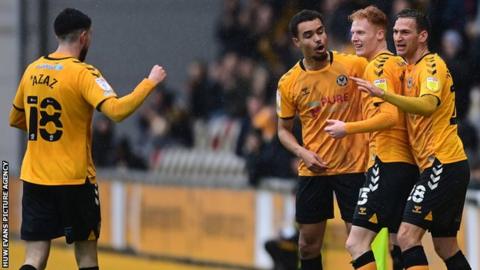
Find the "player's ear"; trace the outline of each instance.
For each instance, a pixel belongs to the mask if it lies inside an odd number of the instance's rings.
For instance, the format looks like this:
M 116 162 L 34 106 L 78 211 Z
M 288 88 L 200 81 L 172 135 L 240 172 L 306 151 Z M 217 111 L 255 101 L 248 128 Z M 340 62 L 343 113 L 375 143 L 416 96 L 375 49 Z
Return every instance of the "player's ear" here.
M 79 39 L 82 44 L 86 43 L 88 40 L 88 30 L 82 30 L 79 36 Z
M 386 39 L 385 30 L 383 29 L 378 29 L 377 33 L 376 31 L 376 36 L 377 40 L 381 40 Z
M 424 30 L 420 32 L 419 35 L 419 40 L 422 44 L 423 43 L 427 42 L 428 38 L 428 32 L 425 30 Z
M 293 37 L 292 40 L 295 46 L 299 48 L 300 46 L 300 41 L 297 37 Z

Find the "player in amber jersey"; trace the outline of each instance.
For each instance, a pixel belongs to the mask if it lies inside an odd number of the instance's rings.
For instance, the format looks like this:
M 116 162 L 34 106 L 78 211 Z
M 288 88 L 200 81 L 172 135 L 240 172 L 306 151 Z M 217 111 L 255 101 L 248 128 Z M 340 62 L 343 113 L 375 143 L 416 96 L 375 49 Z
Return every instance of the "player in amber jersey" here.
M 100 231 L 100 207 L 94 167 L 91 155 L 91 126 L 93 110 L 97 109 L 115 121 L 120 121 L 135 111 L 158 83 L 164 80 L 166 73 L 160 66 L 154 66 L 147 79 L 143 80 L 129 95 L 119 98 L 100 72 L 94 67 L 83 62 L 86 56 L 91 38 L 91 21 L 88 16 L 75 9 L 65 9 L 55 18 L 54 27 L 59 43 L 57 50 L 51 54 L 35 61 L 28 66 L 19 84 L 10 115 L 10 125 L 27 131 L 28 140 L 20 177 L 23 181 L 21 238 L 26 241 L 26 252 L 24 264 L 20 270 L 44 269 L 47 263 L 51 239 L 65 235 L 67 243 L 75 242 L 75 255 L 79 269 L 98 269 L 97 254 L 97 241 Z
M 353 135 L 343 140 L 335 140 L 323 131 L 326 119 L 333 118 L 348 121 L 355 121 L 361 119 L 361 94 L 348 78 L 351 74 L 362 75 L 367 63 L 365 59 L 351 55 L 346 55 L 328 51 L 324 22 L 320 12 L 305 10 L 296 14 L 289 23 L 294 44 L 301 49 L 304 57 L 281 78 L 278 85 L 277 97 L 278 135 L 281 142 L 286 148 L 300 158 L 299 173 L 299 185 L 296 196 L 296 220 L 299 224 L 299 253 L 301 261 L 301 269 L 322 269 L 322 262 L 320 252 L 327 219 L 333 218 L 333 192 L 335 192 L 343 220 L 350 225 L 358 195 L 358 191 L 363 183 L 366 157 L 366 138 L 364 134 Z M 291 132 L 295 116 L 299 116 L 302 127 L 303 145 L 299 144 Z
M 371 132 L 369 139 L 369 156 L 365 183 L 361 189 L 353 219 L 353 225 L 346 244 L 347 248 L 352 256 L 354 269 L 376 269 L 375 261 L 371 247 L 372 241 L 381 228 L 386 226 L 389 230 L 392 247 L 391 252 L 395 270 L 403 269 L 400 248 L 396 242 L 396 234 L 400 225 L 406 200 L 418 176 L 418 169 L 413 158 L 409 144 L 404 112 L 398 110 L 395 106 L 375 97 L 370 97 L 365 93 L 363 114 L 365 120 L 354 122 L 347 122 L 336 120 L 328 120 L 329 125 L 324 129 L 335 138 L 342 138 L 346 135 L 367 132 Z M 370 6 L 355 12 L 349 17 L 352 22 L 351 31 L 351 40 L 356 50 L 357 55 L 365 57 L 370 61 L 366 68 L 363 78 L 386 91 L 402 94 L 402 80 L 404 75 L 406 63 L 401 57 L 394 56 L 387 48 L 386 35 L 388 22 L 387 17 L 381 10 L 374 6 Z
M 408 197 L 397 239 L 401 247 L 405 269 L 428 270 L 428 262 L 421 244 L 421 240 L 426 230 L 431 232 L 436 252 L 444 260 L 448 270 L 460 270 L 471 269 L 465 257 L 459 249 L 456 237 L 460 226 L 466 191 L 469 180 L 469 167 L 462 143 L 458 136 L 455 115 L 455 91 L 452 78 L 444 62 L 438 55 L 430 53 L 427 46 L 429 23 L 425 15 L 415 10 L 407 9 L 398 13 L 394 28 L 394 41 L 398 54 L 406 59 L 408 65 L 405 77 L 404 96 L 385 91 L 366 81 L 355 79 L 361 89 L 381 98 L 408 113 L 407 124 L 409 139 L 416 162 L 421 170 L 421 175 Z

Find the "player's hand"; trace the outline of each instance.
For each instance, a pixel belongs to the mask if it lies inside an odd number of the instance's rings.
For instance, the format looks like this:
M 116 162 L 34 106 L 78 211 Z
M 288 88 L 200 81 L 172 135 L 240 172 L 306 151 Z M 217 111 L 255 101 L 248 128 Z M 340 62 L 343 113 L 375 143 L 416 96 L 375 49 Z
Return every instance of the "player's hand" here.
M 346 134 L 345 122 L 339 120 L 335 120 L 329 119 L 326 121 L 327 125 L 324 129 L 325 133 L 326 132 L 332 137 L 336 139 L 339 139 L 344 137 L 348 134 Z
M 153 81 L 156 85 L 160 83 L 164 80 L 167 75 L 166 72 L 163 67 L 158 65 L 154 65 L 148 77 L 149 80 Z
M 315 173 L 319 173 L 323 172 L 328 168 L 327 165 L 317 154 L 306 149 L 305 149 L 300 153 L 300 157 L 304 162 L 307 168 L 311 171 Z
M 370 96 L 374 96 L 378 97 L 383 98 L 385 94 L 385 91 L 379 88 L 372 84 L 368 81 L 358 78 L 354 77 L 350 77 L 357 85 L 360 90 L 365 92 L 369 94 Z

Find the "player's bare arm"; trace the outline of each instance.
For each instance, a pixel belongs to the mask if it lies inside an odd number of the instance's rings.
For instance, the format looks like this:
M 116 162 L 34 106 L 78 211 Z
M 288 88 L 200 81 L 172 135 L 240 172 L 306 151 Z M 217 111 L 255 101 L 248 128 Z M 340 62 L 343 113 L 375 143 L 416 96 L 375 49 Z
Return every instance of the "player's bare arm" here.
M 14 107 L 12 107 L 9 117 L 9 122 L 10 126 L 20 129 L 24 131 L 27 131 L 26 120 L 24 111 L 18 108 Z
M 131 93 L 119 99 L 115 98 L 110 98 L 106 100 L 100 105 L 99 109 L 108 117 L 114 121 L 119 122 L 123 120 L 131 114 L 142 104 L 145 99 L 158 84 L 162 82 L 165 78 L 167 74 L 163 67 L 156 65 L 152 68 L 147 80 L 142 81 Z
M 307 168 L 313 172 L 318 173 L 323 172 L 327 168 L 327 164 L 315 153 L 305 148 L 300 145 L 295 137 L 292 132 L 294 122 L 293 118 L 291 119 L 283 119 L 279 118 L 278 123 L 278 131 L 277 131 L 280 142 L 291 152 L 304 161 Z
M 440 104 L 438 98 L 432 95 L 424 95 L 420 97 L 409 97 L 387 92 L 379 88 L 367 81 L 360 78 L 349 77 L 357 83 L 358 89 L 367 93 L 373 96 L 379 97 L 388 102 L 396 106 L 405 112 L 425 116 L 429 116 L 434 113 Z

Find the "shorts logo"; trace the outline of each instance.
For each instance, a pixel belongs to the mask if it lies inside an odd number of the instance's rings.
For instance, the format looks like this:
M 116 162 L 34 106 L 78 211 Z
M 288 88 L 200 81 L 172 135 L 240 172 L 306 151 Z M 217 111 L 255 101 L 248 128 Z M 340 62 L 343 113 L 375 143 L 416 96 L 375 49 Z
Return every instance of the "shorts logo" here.
M 421 214 L 422 212 L 421 211 L 422 207 L 420 206 L 415 205 L 414 208 L 413 210 L 412 208 L 412 212 L 414 213 Z
M 430 211 L 424 219 L 425 220 L 430 221 L 434 220 L 433 219 L 432 211 Z
M 437 165 L 432 168 L 432 172 L 430 175 L 430 180 L 428 181 L 428 185 L 431 190 L 433 190 L 437 188 L 441 177 L 441 173 L 444 171 L 442 166 L 444 165 L 441 164 Z
M 94 191 L 95 195 L 95 199 L 94 197 L 95 203 L 98 207 L 99 205 L 99 199 L 98 186 L 96 183 L 95 186 Z
M 368 194 L 370 191 L 370 189 L 365 187 L 361 187 L 359 191 L 359 199 L 357 203 L 357 205 L 363 205 L 367 203 L 368 199 Z
M 337 85 L 342 86 L 346 86 L 348 83 L 348 78 L 344 75 L 339 75 L 336 80 Z
M 420 203 L 423 201 L 426 190 L 426 188 L 422 185 L 418 185 L 413 188 L 411 193 L 407 200 L 414 200 L 412 201 L 416 203 Z
M 378 164 L 375 164 L 371 170 L 372 174 L 370 177 L 370 181 L 369 188 L 371 191 L 374 191 L 378 189 L 378 181 L 380 177 L 379 175 L 379 171 Z
M 376 214 L 374 213 L 370 219 L 369 218 L 369 222 L 373 223 L 374 224 L 378 224 L 378 219 Z
M 359 209 L 358 214 L 361 215 L 366 215 L 366 207 L 359 207 Z

